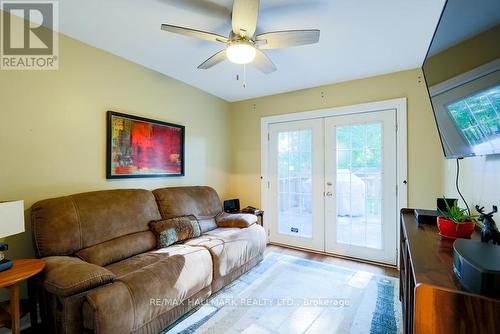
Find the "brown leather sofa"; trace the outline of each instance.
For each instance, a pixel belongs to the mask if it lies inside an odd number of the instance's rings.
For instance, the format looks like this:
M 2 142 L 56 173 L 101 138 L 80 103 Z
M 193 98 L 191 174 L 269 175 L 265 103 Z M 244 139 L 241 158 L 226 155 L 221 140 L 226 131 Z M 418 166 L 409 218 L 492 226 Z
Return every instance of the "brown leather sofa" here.
M 77 333 L 84 332 L 107 333 L 157 333 L 262 260 L 266 242 L 265 230 L 256 223 L 245 228 L 229 227 L 218 227 L 217 220 L 226 217 L 222 212 L 221 202 L 214 189 L 207 187 L 174 187 L 151 191 L 136 189 L 102 191 L 78 194 L 38 202 L 31 208 L 35 251 L 46 263 L 46 270 L 41 281 L 42 303 L 42 315 L 51 330 L 58 333 Z M 192 214 L 198 218 L 202 232 L 202 236 L 162 249 L 156 249 L 156 238 L 147 226 L 150 221 Z M 249 223 L 254 223 L 254 216 L 245 216 Z

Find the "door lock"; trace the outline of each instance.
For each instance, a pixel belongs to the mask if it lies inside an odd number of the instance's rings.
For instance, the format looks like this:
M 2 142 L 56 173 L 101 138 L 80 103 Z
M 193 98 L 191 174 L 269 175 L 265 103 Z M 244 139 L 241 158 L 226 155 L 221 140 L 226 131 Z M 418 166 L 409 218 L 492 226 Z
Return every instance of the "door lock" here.
M 326 192 L 325 196 L 326 195 L 328 197 L 332 197 L 333 195 L 333 193 L 331 192 Z

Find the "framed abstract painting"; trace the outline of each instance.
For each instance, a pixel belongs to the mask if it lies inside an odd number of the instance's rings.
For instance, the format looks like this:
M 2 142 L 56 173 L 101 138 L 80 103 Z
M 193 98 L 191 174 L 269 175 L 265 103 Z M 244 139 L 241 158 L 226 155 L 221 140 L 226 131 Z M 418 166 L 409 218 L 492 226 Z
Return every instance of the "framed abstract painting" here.
M 184 167 L 185 163 L 184 150 L 185 126 L 109 111 L 107 115 L 107 169 L 106 173 L 108 179 L 127 178 L 158 177 L 184 176 Z

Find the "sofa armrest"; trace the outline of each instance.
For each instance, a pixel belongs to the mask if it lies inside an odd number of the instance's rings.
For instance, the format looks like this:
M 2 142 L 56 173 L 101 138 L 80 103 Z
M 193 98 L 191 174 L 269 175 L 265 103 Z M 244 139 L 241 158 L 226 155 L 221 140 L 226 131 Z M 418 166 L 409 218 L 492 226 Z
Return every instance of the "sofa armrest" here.
M 97 265 L 86 262 L 78 258 L 67 256 L 50 256 L 42 259 L 46 264 L 43 285 L 46 290 L 51 293 L 60 296 L 69 296 L 89 290 L 99 286 L 113 282 L 116 276 L 110 271 Z
M 251 214 L 241 213 L 233 214 L 223 213 L 216 217 L 216 222 L 219 227 L 228 227 L 245 228 L 251 226 L 257 222 L 257 216 Z

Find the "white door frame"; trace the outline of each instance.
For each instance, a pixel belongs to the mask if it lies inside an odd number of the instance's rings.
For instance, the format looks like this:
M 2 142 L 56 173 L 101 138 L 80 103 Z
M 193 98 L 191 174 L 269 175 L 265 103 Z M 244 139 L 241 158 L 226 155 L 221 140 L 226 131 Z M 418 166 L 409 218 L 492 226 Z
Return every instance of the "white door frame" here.
M 397 148 L 397 186 L 397 204 L 398 212 L 403 208 L 407 208 L 407 111 L 407 101 L 406 97 L 347 106 L 337 107 L 293 113 L 264 117 L 261 118 L 261 206 L 265 212 L 269 210 L 268 189 L 270 179 L 268 175 L 268 164 L 269 150 L 268 141 L 270 124 L 291 121 L 295 121 L 344 115 L 386 110 L 396 110 Z M 397 256 L 399 256 L 399 220 L 397 220 L 395 233 L 398 240 L 397 245 Z M 269 227 L 265 226 L 268 237 L 269 235 Z

